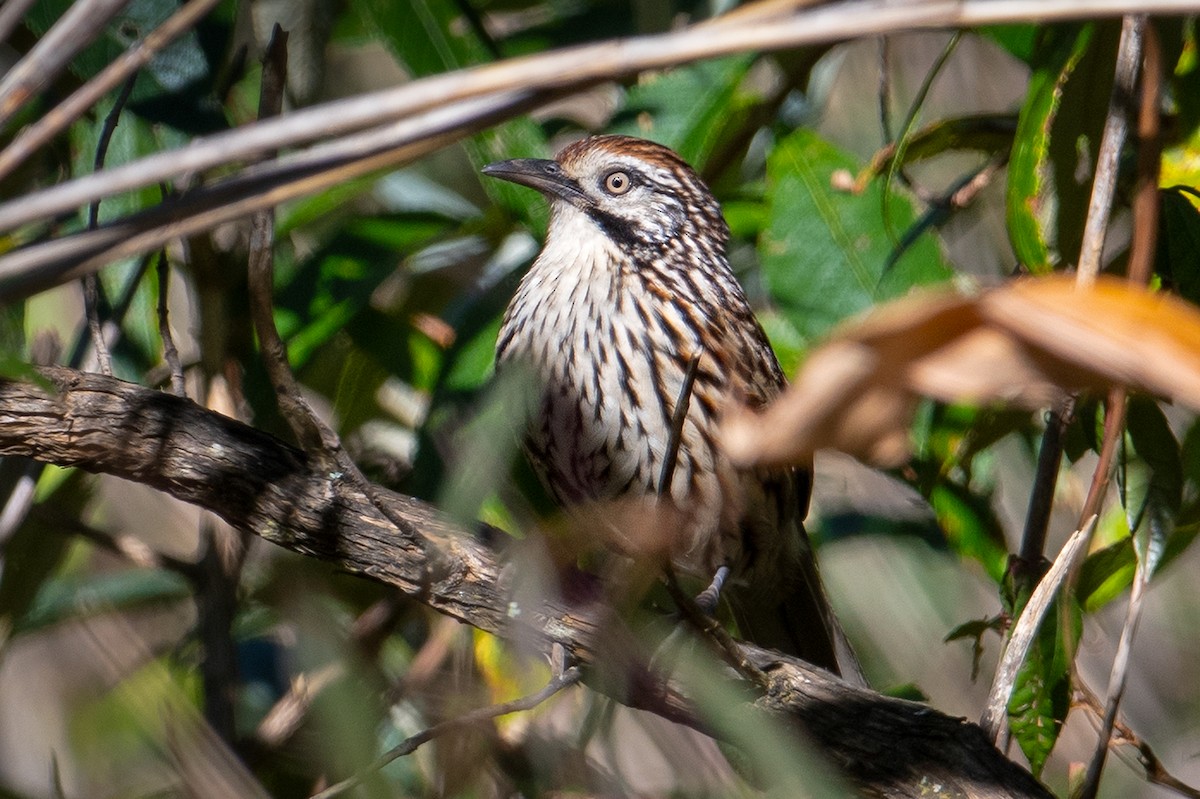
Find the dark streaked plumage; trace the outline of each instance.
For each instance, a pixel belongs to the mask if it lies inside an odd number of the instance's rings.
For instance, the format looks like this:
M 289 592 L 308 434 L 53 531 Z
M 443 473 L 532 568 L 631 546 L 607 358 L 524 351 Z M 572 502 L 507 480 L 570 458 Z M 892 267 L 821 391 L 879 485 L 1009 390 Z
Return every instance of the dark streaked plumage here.
M 553 160 L 522 159 L 489 165 L 485 173 L 539 189 L 551 202 L 551 220 L 545 246 L 508 306 L 496 348 L 499 368 L 516 359 L 530 362 L 542 384 L 540 411 L 527 438 L 530 456 L 552 493 L 566 506 L 655 497 L 669 441 L 672 417 L 690 361 L 700 356 L 672 479 L 665 493 L 683 519 L 668 548 L 676 567 L 710 579 L 721 565 L 732 569 L 731 599 L 742 631 L 762 645 L 781 648 L 836 671 L 839 630 L 825 600 L 801 522 L 810 486 L 806 470 L 738 471 L 721 453 L 716 436 L 721 415 L 732 403 L 760 405 L 775 397 L 785 385 L 779 365 L 725 257 L 729 231 L 718 204 L 694 170 L 670 150 L 652 142 L 624 136 L 596 136 L 569 145 Z

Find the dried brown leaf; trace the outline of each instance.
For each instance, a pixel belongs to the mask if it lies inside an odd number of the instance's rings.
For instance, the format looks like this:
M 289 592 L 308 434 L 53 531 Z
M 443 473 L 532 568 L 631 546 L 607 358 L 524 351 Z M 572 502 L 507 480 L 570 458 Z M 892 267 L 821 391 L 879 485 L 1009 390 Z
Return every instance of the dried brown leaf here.
M 951 402 L 1014 404 L 1032 409 L 1052 405 L 1068 391 L 1121 384 L 1200 408 L 1200 309 L 1171 295 L 1152 292 L 1117 278 L 1102 278 L 1089 288 L 1078 288 L 1071 276 L 1057 275 L 1016 281 L 971 298 L 945 290 L 918 293 L 880 307 L 840 329 L 831 341 L 814 352 L 786 394 L 761 413 L 744 410 L 730 415 L 724 426 L 726 452 L 741 465 L 808 462 L 816 448 L 834 448 L 878 464 L 895 465 L 907 455 L 907 428 L 918 395 Z

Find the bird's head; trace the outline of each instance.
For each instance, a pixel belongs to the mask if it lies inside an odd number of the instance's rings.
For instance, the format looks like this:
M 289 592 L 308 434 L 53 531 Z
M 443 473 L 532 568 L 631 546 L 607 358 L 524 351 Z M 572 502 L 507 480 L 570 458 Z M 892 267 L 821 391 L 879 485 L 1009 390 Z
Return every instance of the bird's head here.
M 551 202 L 553 215 L 578 213 L 586 216 L 620 247 L 658 250 L 681 238 L 706 240 L 715 250 L 723 250 L 729 231 L 715 199 L 694 170 L 670 149 L 650 141 L 626 136 L 606 135 L 587 138 L 569 145 L 554 159 L 515 159 L 491 164 L 483 168 L 485 174 L 540 190 Z

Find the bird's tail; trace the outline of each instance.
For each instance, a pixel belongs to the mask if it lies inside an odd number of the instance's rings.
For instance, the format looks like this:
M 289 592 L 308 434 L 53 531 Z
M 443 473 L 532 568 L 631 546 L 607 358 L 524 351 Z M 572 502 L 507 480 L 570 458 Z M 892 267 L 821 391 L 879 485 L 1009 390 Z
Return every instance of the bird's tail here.
M 730 603 L 742 637 L 759 646 L 778 650 L 837 674 L 847 681 L 865 687 L 867 683 L 856 655 L 829 602 L 810 547 L 806 546 L 797 563 L 791 567 L 782 591 L 755 591 L 752 586 L 731 586 Z

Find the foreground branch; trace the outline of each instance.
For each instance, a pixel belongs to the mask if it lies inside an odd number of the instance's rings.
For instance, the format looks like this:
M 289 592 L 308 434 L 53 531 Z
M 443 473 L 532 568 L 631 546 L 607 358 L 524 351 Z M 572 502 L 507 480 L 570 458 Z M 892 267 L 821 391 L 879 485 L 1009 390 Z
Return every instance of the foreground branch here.
M 0 453 L 131 479 L 216 513 L 232 525 L 291 550 L 326 561 L 338 568 L 394 586 L 410 597 L 479 629 L 534 645 L 546 651 L 557 643 L 589 674 L 588 683 L 624 703 L 699 727 L 690 703 L 676 688 L 652 678 L 612 679 L 611 647 L 600 648 L 603 607 L 570 605 L 550 599 L 518 608 L 502 574 L 502 560 L 489 544 L 440 518 L 433 508 L 417 500 L 380 490 L 380 498 L 399 525 L 385 521 L 367 497 L 340 473 L 321 472 L 302 453 L 261 432 L 183 399 L 99 375 L 52 367 L 42 372 L 55 392 L 28 383 L 0 381 Z M 916 703 L 892 699 L 848 685 L 826 673 L 772 652 L 744 645 L 743 654 L 769 677 L 768 691 L 754 705 L 795 725 L 867 795 L 886 797 L 949 796 L 977 799 L 1052 796 L 1028 774 L 995 750 L 979 727 Z

